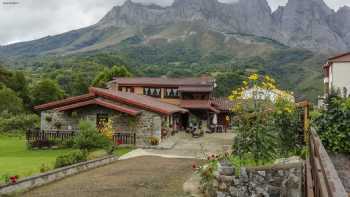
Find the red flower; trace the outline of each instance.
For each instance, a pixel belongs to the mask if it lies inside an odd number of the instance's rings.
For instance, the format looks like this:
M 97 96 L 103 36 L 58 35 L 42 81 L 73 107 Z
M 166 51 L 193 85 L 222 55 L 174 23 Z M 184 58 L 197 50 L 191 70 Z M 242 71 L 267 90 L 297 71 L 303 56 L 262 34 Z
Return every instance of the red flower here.
M 17 175 L 15 176 L 11 176 L 10 179 L 12 184 L 16 184 L 17 182 L 18 175 L 17 177 Z
M 121 140 L 117 140 L 117 144 L 119 145 L 123 144 L 123 141 Z

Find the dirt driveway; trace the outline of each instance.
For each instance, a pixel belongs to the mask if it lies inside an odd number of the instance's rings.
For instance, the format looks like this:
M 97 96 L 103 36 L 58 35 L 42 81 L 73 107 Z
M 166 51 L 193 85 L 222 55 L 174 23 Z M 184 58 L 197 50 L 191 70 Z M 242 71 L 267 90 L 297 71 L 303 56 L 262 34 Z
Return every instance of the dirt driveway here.
M 193 173 L 191 166 L 198 160 L 188 159 L 173 159 L 157 157 L 138 157 L 136 158 L 118 161 L 110 165 L 99 168 L 74 176 L 62 180 L 36 189 L 22 195 L 20 196 L 31 197 L 93 197 L 97 196 L 130 197 L 175 197 L 186 196 L 183 192 L 183 184 Z

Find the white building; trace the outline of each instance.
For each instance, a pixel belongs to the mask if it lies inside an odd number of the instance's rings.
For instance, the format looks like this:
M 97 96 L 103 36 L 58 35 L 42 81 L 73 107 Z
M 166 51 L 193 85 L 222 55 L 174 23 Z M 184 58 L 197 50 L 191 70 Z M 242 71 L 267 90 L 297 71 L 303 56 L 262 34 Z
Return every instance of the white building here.
M 325 96 L 330 95 L 331 91 L 340 92 L 342 96 L 349 96 L 350 90 L 350 52 L 343 54 L 328 59 L 327 63 L 323 66 L 324 73 L 325 95 Z M 346 89 L 346 91 L 343 90 Z M 346 93 L 346 95 L 343 94 Z
M 244 91 L 242 97 L 244 99 L 249 99 L 254 97 L 258 100 L 265 100 L 267 99 L 273 102 L 274 102 L 278 99 L 277 98 L 282 96 L 283 94 L 283 92 L 279 90 L 269 90 L 261 88 L 251 88 Z M 291 95 L 289 95 L 287 99 L 292 102 L 295 102 L 295 100 L 293 96 Z

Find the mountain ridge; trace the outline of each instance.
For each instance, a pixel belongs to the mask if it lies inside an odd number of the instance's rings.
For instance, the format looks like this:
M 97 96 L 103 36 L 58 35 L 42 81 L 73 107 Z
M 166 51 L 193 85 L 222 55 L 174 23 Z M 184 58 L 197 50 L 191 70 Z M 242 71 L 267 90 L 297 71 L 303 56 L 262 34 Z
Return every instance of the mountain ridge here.
M 342 52 L 350 49 L 350 22 L 343 17 L 350 16 L 350 8 L 345 6 L 336 12 L 328 7 L 323 0 L 289 0 L 285 6 L 281 6 L 273 12 L 266 0 L 239 0 L 233 3 L 223 3 L 216 0 L 175 0 L 172 5 L 163 7 L 155 4 L 148 4 L 136 3 L 130 0 L 126 0 L 122 6 L 115 6 L 98 22 L 94 25 L 53 36 L 49 36 L 36 40 L 12 44 L 4 46 L 0 46 L 0 56 L 33 56 L 43 54 L 61 54 L 95 50 L 118 45 L 122 40 L 139 34 L 140 29 L 150 27 L 163 26 L 185 22 L 200 23 L 204 25 L 209 30 L 218 31 L 224 33 L 229 33 L 250 34 L 275 40 L 290 47 L 307 49 L 315 52 L 328 54 Z M 102 42 L 109 38 L 111 45 Z

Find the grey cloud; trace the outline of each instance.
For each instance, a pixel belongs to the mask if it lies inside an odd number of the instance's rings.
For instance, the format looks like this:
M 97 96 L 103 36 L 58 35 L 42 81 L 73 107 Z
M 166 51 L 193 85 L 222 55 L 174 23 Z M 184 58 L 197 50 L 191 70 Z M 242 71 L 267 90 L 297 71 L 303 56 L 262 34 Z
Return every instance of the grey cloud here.
M 5 0 L 0 0 L 0 44 L 4 44 L 41 38 L 48 35 L 53 35 L 94 24 L 104 16 L 113 6 L 122 4 L 125 0 L 43 0 L 13 0 L 20 3 L 19 4 L 11 5 L 4 4 Z M 349 0 L 326 0 L 327 4 L 333 8 L 336 9 L 344 5 L 350 5 Z M 170 5 L 174 0 L 132 0 L 136 2 L 147 3 L 155 3 L 164 6 Z M 273 10 L 274 10 L 280 5 L 284 5 L 287 0 L 268 0 Z M 219 1 L 228 3 L 238 1 L 236 0 L 219 0 Z

